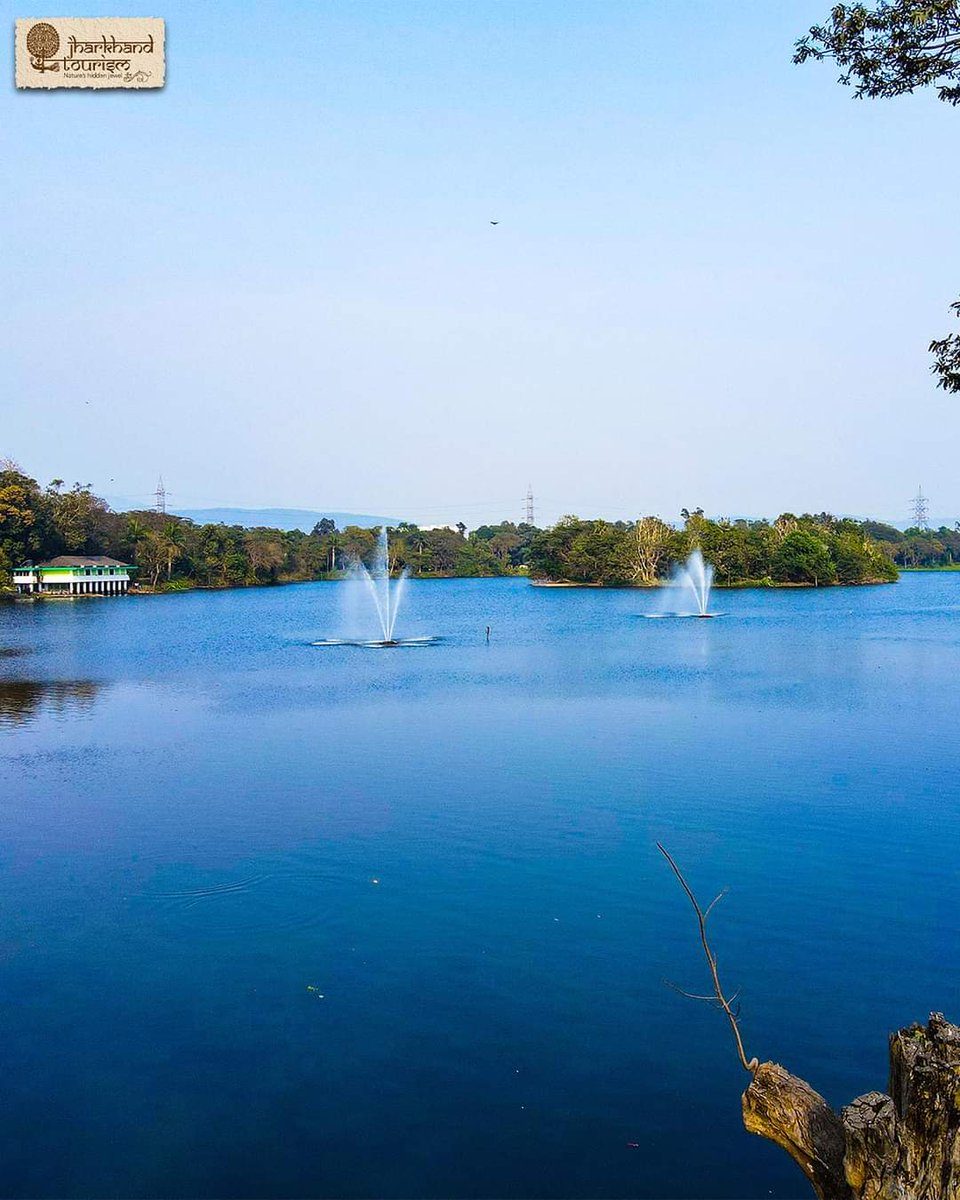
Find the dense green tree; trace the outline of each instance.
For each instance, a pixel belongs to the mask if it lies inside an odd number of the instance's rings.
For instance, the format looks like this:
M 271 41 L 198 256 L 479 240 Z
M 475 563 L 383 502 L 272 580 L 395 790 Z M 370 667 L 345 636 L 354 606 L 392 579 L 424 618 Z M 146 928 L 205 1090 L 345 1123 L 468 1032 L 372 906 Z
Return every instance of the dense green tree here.
M 75 554 L 92 553 L 94 546 L 102 542 L 106 527 L 107 506 L 100 498 L 93 495 L 89 484 L 83 485 L 76 482 L 68 492 L 61 491 L 62 481 L 54 480 L 46 491 L 49 509 L 62 552 Z
M 838 534 L 834 540 L 833 548 L 833 556 L 837 579 L 841 583 L 855 583 L 871 574 L 871 570 L 877 551 L 863 534 L 850 531 L 845 531 Z
M 505 521 L 495 525 L 484 525 L 471 532 L 470 538 L 489 542 L 491 551 L 504 568 L 516 570 L 526 566 L 529 549 L 532 540 L 539 530 L 531 524 Z
M 903 537 L 903 533 L 894 526 L 881 522 L 868 520 L 861 523 L 861 528 L 866 535 L 876 542 L 881 543 L 896 543 Z
M 455 575 L 466 577 L 495 576 L 503 573 L 503 564 L 495 557 L 490 548 L 490 542 L 471 538 L 463 539 L 455 560 Z
M 136 514 L 131 514 L 127 521 L 126 532 L 129 543 L 133 547 L 132 559 L 134 563 L 138 563 L 140 547 L 148 532 L 148 528 Z
M 455 570 L 459 555 L 463 546 L 463 539 L 458 532 L 443 528 L 426 531 L 427 545 L 431 558 L 433 570 L 439 573 L 451 573 Z
M 244 547 L 249 568 L 255 580 L 275 582 L 285 558 L 284 544 L 279 531 L 266 528 L 257 528 L 245 532 Z
M 355 526 L 348 526 L 343 530 L 342 539 L 342 552 L 348 562 L 359 561 L 370 562 L 375 551 L 378 531 L 368 529 Z
M 493 557 L 504 566 L 511 565 L 511 555 L 521 546 L 521 541 L 518 535 L 510 533 L 500 532 L 495 535 L 486 542 Z
M 632 527 L 615 525 L 602 520 L 582 520 L 574 516 L 565 516 L 550 529 L 541 531 L 532 540 L 529 553 L 530 570 L 535 576 L 564 581 L 613 585 L 629 583 L 635 575 L 634 537 Z
M 567 560 L 574 579 L 592 580 L 604 584 L 618 585 L 629 582 L 633 573 L 630 552 L 630 543 L 625 530 L 602 520 L 588 522 L 574 538 L 569 548 Z
M 47 496 L 42 493 L 36 481 L 28 476 L 11 459 L 0 463 L 0 582 L 17 565 L 40 558 L 51 541 L 53 533 L 52 516 Z
M 534 577 L 560 581 L 573 581 L 575 577 L 573 568 L 569 561 L 571 547 L 574 541 L 589 524 L 572 515 L 562 517 L 554 526 L 540 531 L 532 540 L 528 557 L 530 570 Z
M 832 582 L 837 576 L 836 567 L 831 558 L 828 547 L 824 540 L 808 530 L 798 528 L 789 533 L 783 540 L 772 557 L 771 564 L 771 575 L 777 582 L 809 583 L 820 585 Z

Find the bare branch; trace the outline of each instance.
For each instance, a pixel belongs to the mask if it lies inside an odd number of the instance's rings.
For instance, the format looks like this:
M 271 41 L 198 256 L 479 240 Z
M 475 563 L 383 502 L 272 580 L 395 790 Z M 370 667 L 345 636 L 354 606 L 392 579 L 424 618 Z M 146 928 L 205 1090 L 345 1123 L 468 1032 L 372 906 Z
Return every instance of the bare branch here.
M 703 1001 L 713 1004 L 718 1004 L 717 999 L 715 995 L 702 995 L 689 992 L 681 988 L 673 982 L 665 978 L 661 981 L 667 986 L 681 995 L 692 1000 Z
M 728 889 L 724 887 L 721 891 L 708 906 L 704 913 L 704 921 L 706 921 L 715 905 L 728 894 Z
M 738 1024 L 739 1010 L 735 1011 L 723 992 L 718 973 L 717 960 L 708 943 L 706 932 L 706 915 L 722 896 L 724 891 L 712 902 L 705 914 L 675 861 L 661 843 L 657 842 L 657 848 L 665 858 L 692 905 L 697 917 L 701 942 L 710 970 L 714 986 L 715 1000 L 727 1017 L 735 1039 L 739 1060 L 744 1069 L 754 1074 L 759 1066 L 759 1061 L 755 1058 L 747 1060 Z M 694 997 L 700 999 L 705 997 Z

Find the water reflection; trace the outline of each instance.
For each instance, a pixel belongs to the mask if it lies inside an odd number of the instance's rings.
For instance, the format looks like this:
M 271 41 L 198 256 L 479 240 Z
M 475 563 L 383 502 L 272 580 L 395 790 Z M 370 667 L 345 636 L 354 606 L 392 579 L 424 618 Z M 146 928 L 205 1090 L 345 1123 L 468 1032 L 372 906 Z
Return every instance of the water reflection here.
M 58 717 L 69 715 L 86 715 L 92 710 L 97 695 L 103 685 L 90 680 L 68 681 L 0 680 L 0 726 L 22 726 L 46 714 Z

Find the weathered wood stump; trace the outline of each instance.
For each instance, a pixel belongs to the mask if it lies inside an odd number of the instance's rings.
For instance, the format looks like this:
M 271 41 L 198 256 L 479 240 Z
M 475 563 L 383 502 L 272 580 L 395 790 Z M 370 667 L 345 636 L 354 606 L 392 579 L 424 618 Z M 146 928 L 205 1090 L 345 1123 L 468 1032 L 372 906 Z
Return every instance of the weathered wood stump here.
M 837 1114 L 808 1084 L 774 1063 L 760 1063 L 742 1099 L 745 1129 L 772 1140 L 791 1155 L 804 1172 L 820 1200 L 960 1200 L 960 1028 L 934 1012 L 926 1027 L 916 1024 L 890 1035 L 889 1096 L 875 1091 L 859 1097 Z

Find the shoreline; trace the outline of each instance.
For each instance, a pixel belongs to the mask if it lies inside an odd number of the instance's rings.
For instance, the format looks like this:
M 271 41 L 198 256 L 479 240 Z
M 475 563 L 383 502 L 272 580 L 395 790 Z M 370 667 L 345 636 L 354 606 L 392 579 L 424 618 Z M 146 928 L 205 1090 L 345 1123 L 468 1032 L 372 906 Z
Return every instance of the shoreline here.
M 0 602 L 21 603 L 110 600 L 182 595 L 197 592 L 230 592 L 318 584 L 334 584 L 350 582 L 345 576 L 335 578 L 278 580 L 269 582 L 218 585 L 188 584 L 166 588 L 138 588 L 129 590 L 124 596 L 51 594 L 18 595 L 11 590 L 0 590 Z M 668 588 L 669 584 L 610 584 L 561 580 L 538 580 L 525 575 L 424 575 L 408 577 L 415 582 L 449 582 L 457 580 L 525 580 L 534 588 L 621 591 L 658 591 Z M 898 580 L 871 579 L 848 583 L 773 582 L 752 580 L 712 584 L 712 590 L 759 590 L 772 591 L 802 589 L 823 589 L 877 587 L 895 584 Z M 899 570 L 909 573 L 947 573 L 960 571 L 957 567 L 903 568 Z
M 748 580 L 725 583 L 714 582 L 711 586 L 711 591 L 738 590 L 768 590 L 855 588 L 892 585 L 898 583 L 896 579 L 867 579 L 854 582 L 813 583 L 807 582 L 779 582 L 756 580 Z M 609 584 L 586 582 L 539 580 L 530 579 L 531 586 L 542 588 L 562 588 L 655 591 L 669 588 L 670 583 L 646 584 Z M 921 571 L 939 570 L 942 568 L 920 568 Z

